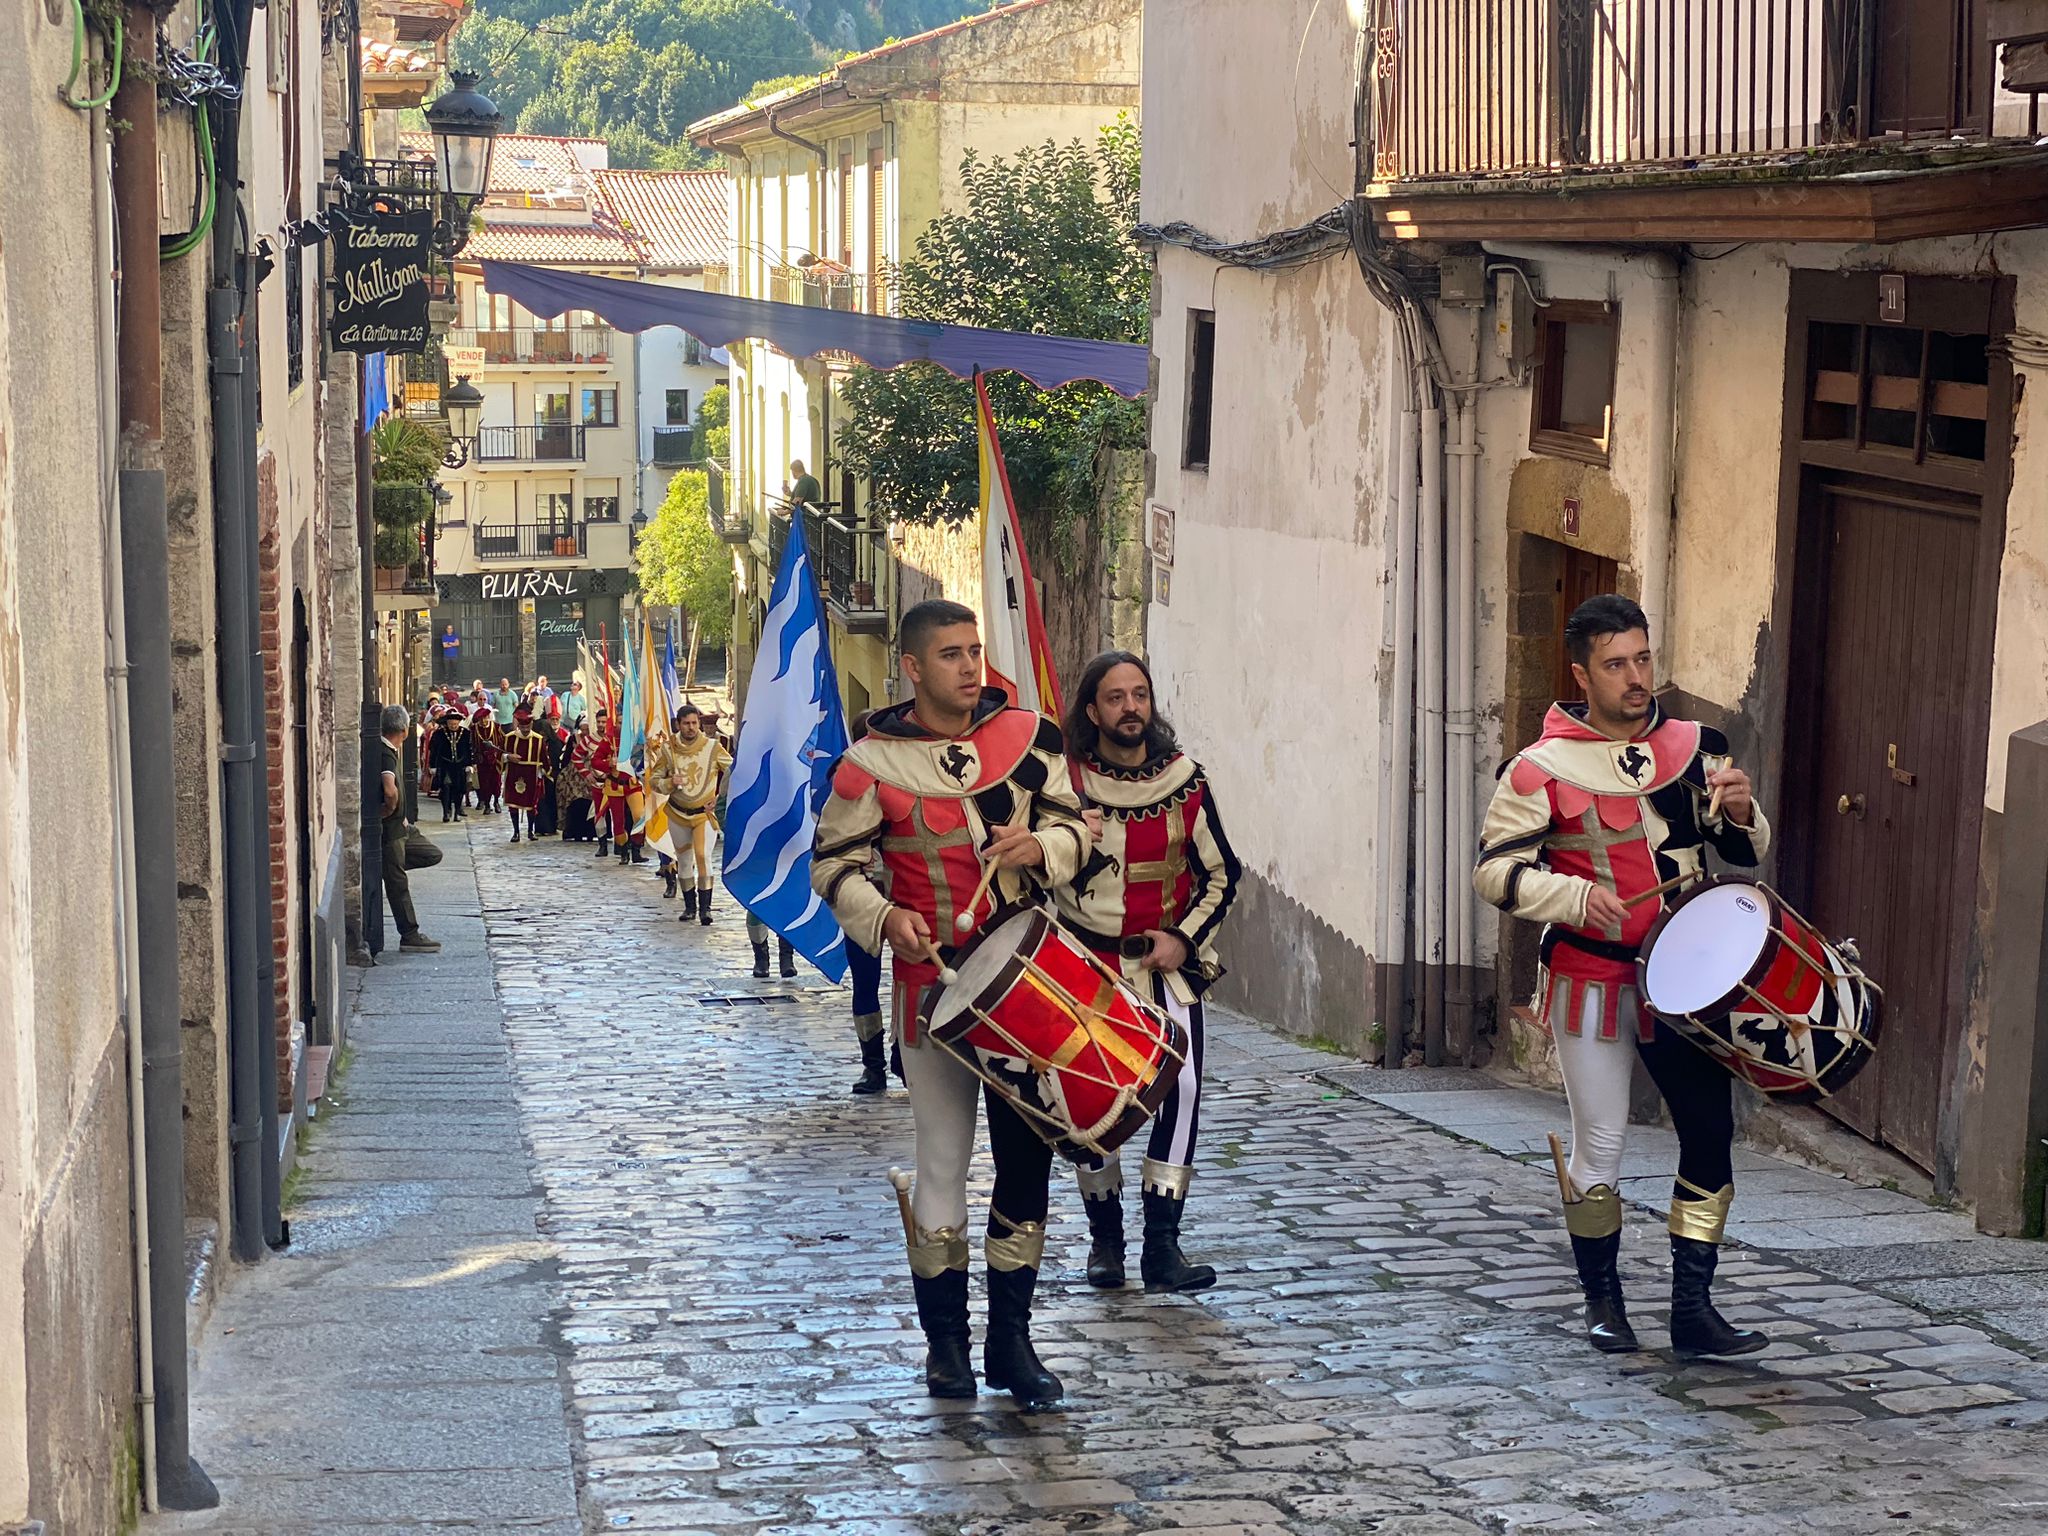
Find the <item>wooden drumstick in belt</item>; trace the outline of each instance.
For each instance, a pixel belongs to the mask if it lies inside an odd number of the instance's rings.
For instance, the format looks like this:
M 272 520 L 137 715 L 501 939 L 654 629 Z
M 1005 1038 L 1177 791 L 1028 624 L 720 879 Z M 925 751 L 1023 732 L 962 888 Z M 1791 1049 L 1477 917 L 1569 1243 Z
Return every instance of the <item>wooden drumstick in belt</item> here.
M 894 1190 L 908 1245 L 913 1248 L 917 1246 L 917 1237 L 910 1197 L 912 1183 L 911 1176 L 901 1168 L 892 1166 L 888 1172 L 888 1181 Z
M 1560 1138 L 1554 1133 L 1548 1133 L 1548 1142 L 1562 1199 L 1568 1205 L 1576 1203 L 1574 1193 L 1567 1173 L 1565 1155 Z

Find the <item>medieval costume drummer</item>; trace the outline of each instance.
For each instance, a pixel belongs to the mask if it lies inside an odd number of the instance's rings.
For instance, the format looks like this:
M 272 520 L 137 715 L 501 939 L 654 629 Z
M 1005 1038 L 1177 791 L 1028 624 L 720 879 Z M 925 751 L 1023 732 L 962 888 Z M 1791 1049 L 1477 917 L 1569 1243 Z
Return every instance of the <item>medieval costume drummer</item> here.
M 926 1381 L 935 1397 L 973 1397 L 977 1387 L 969 1355 L 966 1180 L 975 1140 L 975 1100 L 984 1099 L 995 1170 L 985 1244 L 990 1315 L 983 1364 L 991 1386 L 1008 1389 L 1025 1409 L 1049 1406 L 1063 1396 L 1060 1382 L 1037 1358 L 1029 1337 L 1030 1310 L 1044 1246 L 1051 1150 L 1019 1112 L 946 1050 L 921 1038 L 916 1022 L 919 1001 L 960 937 L 955 921 L 978 890 L 984 860 L 993 865 L 1001 898 L 1016 900 L 1036 881 L 1055 887 L 1075 876 L 1089 842 L 1056 727 L 1032 711 L 1011 708 L 1001 690 L 983 688 L 981 646 L 974 612 L 954 602 L 917 604 L 901 621 L 902 668 L 917 698 L 873 713 L 867 737 L 851 746 L 833 771 L 831 791 L 819 815 L 812 864 L 812 887 L 831 907 L 849 941 L 879 955 L 885 937 L 894 955 L 894 1012 L 917 1137 L 909 1256 L 920 1321 L 927 1340 Z M 891 896 L 885 897 L 866 876 L 877 849 L 892 874 Z M 970 933 L 990 915 L 986 901 L 971 914 Z
M 1764 1335 L 1731 1327 L 1712 1307 L 1709 1291 L 1732 1197 L 1732 1080 L 1723 1068 L 1642 1007 L 1637 990 L 1637 951 L 1664 906 L 1660 885 L 1702 870 L 1709 845 L 1728 864 L 1753 868 L 1769 847 L 1769 827 L 1742 770 L 1730 766 L 1724 737 L 1698 723 L 1666 718 L 1656 703 L 1647 619 L 1635 602 L 1607 594 L 1586 600 L 1568 618 L 1564 638 L 1586 703 L 1553 705 L 1538 741 L 1505 763 L 1484 823 L 1474 884 L 1481 897 L 1513 915 L 1545 923 L 1537 1004 L 1556 1044 L 1573 1120 L 1565 1218 L 1586 1299 L 1590 1342 L 1605 1353 L 1635 1350 L 1617 1269 L 1622 1213 L 1619 1194 L 1632 1062 L 1639 1054 L 1669 1108 L 1680 1146 L 1668 1223 L 1673 1260 L 1670 1338 L 1680 1354 L 1732 1355 L 1764 1348 Z
M 1234 898 L 1240 870 L 1216 812 L 1214 795 L 1199 765 L 1180 751 L 1171 725 L 1155 711 L 1149 667 L 1131 652 L 1111 651 L 1089 662 L 1073 695 L 1064 729 L 1068 754 L 1081 768 L 1083 797 L 1103 818 L 1098 844 L 1072 882 L 1057 891 L 1060 912 L 1070 931 L 1187 1030 L 1189 1046 L 1169 1096 L 1154 1118 L 1140 1177 L 1145 1229 L 1140 1271 L 1147 1292 L 1195 1291 L 1215 1284 L 1215 1269 L 1186 1262 L 1179 1245 L 1181 1219 L 1191 1182 L 1199 1112 L 1204 1035 L 1201 993 L 1222 974 L 1212 942 Z M 1125 1284 L 1121 1162 L 1113 1152 L 1077 1170 L 1092 1237 L 1087 1273 L 1090 1284 L 1111 1289 Z
M 665 742 L 658 765 L 654 752 L 649 751 L 649 784 L 655 794 L 666 798 L 669 825 L 676 830 L 677 862 L 682 862 L 684 833 L 694 862 L 694 884 L 686 884 L 683 892 L 685 907 L 678 920 L 688 922 L 694 917 L 704 926 L 712 922 L 712 880 L 709 843 L 715 826 L 714 811 L 723 778 L 733 760 L 716 738 L 703 733 L 701 709 L 686 702 L 675 718 L 676 733 Z
M 514 712 L 514 724 L 504 750 L 504 799 L 512 821 L 512 843 L 520 842 L 520 818 L 524 812 L 529 840 L 537 839 L 537 813 L 544 797 L 547 756 L 546 742 L 534 725 L 531 710 L 522 703 Z

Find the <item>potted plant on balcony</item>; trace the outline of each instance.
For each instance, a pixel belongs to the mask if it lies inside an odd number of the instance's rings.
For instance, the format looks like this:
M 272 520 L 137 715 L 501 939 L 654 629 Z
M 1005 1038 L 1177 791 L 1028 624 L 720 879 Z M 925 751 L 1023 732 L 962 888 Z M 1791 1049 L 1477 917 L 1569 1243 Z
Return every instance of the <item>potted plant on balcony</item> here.
M 394 415 L 378 423 L 371 432 L 373 486 L 372 511 L 375 528 L 371 552 L 375 565 L 389 572 L 409 573 L 415 565 L 423 563 L 424 535 L 434 506 L 430 487 L 446 449 L 444 436 L 422 421 Z

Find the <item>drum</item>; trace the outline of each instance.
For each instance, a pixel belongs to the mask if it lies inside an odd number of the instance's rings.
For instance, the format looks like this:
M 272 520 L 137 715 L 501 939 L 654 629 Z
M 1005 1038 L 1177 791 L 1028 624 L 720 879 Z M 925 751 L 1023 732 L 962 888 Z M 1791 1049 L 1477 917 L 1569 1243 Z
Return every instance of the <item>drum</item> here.
M 1186 1030 L 1107 967 L 1040 908 L 1026 908 L 982 930 L 957 954 L 953 981 L 928 991 L 919 1015 L 919 1028 L 991 1086 L 1062 1156 L 1112 1152 L 1144 1125 L 1167 1098 L 1189 1046 Z
M 1853 942 L 1831 943 L 1769 887 L 1736 875 L 1707 877 L 1671 904 L 1646 936 L 1637 964 L 1642 998 L 1649 1009 L 1751 1086 L 1788 1102 L 1813 1102 L 1840 1092 L 1874 1055 L 1881 1021 L 1881 989 L 1862 971 Z

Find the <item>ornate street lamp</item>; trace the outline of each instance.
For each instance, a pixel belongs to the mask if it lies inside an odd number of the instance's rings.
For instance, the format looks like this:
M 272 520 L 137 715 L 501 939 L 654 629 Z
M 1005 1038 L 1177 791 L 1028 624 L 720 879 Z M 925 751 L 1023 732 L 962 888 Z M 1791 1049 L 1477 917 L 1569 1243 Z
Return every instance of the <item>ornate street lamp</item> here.
M 443 461 L 444 467 L 457 470 L 467 464 L 470 450 L 480 431 L 480 417 L 484 399 L 481 391 L 469 382 L 467 375 L 461 375 L 443 396 L 450 432 L 450 444 Z
M 425 108 L 424 115 L 435 142 L 437 185 L 444 204 L 444 216 L 436 231 L 436 244 L 443 254 L 452 257 L 468 241 L 470 213 L 487 192 L 494 141 L 504 120 L 493 102 L 475 89 L 480 77 L 471 71 L 450 71 L 451 88 Z

